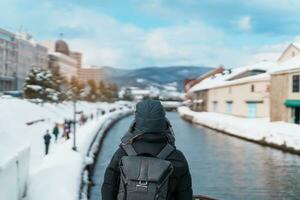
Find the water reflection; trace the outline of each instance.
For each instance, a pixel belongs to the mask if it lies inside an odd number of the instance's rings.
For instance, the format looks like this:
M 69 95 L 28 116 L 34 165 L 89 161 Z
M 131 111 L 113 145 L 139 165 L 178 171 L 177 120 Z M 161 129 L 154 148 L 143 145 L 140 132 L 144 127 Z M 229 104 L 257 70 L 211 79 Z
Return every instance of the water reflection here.
M 262 146 L 224 135 L 211 130 L 194 126 L 184 121 L 175 113 L 168 113 L 168 117 L 173 125 L 176 136 L 176 143 L 178 148 L 183 151 L 186 156 L 189 163 L 193 179 L 193 185 L 194 193 L 215 197 L 220 199 L 235 200 L 254 200 L 261 199 L 265 200 L 272 199 L 300 199 L 300 157 Z M 96 171 L 92 180 L 97 184 L 92 189 L 92 199 L 100 199 L 100 186 L 102 182 L 104 171 L 113 153 L 119 144 L 120 138 L 126 131 L 132 119 L 133 118 L 129 117 L 122 120 L 112 128 L 103 145 L 103 151 L 99 154 L 96 166 Z
M 209 129 L 192 126 L 186 122 L 179 122 L 177 115 L 170 113 L 169 117 L 171 121 L 176 121 L 174 129 L 176 130 L 177 146 L 181 148 L 185 153 L 190 163 L 190 167 L 193 175 L 194 189 L 195 193 L 204 194 L 222 199 L 300 199 L 300 157 L 262 146 L 244 141 L 221 134 Z

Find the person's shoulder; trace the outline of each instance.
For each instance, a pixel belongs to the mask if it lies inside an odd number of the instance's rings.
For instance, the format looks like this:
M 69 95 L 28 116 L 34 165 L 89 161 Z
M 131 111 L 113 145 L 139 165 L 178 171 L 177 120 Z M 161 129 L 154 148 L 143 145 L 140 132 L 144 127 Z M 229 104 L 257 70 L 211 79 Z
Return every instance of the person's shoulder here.
M 176 161 L 184 162 L 185 163 L 187 162 L 185 156 L 182 151 L 178 150 L 180 149 L 175 148 L 175 150 L 169 155 L 168 159 Z
M 115 152 L 112 157 L 111 160 L 109 167 L 115 170 L 117 170 L 118 166 L 119 166 L 119 162 L 122 157 L 126 155 L 123 149 L 119 147 Z
M 113 157 L 118 158 L 116 159 L 121 159 L 122 157 L 126 155 L 126 153 L 123 149 L 122 147 L 118 147 L 118 148 L 115 152 Z
M 169 156 L 167 160 L 169 160 L 172 164 L 174 167 L 174 174 L 176 174 L 176 176 L 183 176 L 188 171 L 189 167 L 188 163 L 182 151 L 175 149 Z

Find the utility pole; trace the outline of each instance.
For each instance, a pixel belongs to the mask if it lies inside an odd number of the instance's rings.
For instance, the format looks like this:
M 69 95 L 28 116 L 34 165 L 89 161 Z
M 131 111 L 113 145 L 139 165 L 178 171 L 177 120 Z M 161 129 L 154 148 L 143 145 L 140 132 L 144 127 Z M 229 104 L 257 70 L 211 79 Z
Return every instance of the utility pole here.
M 76 102 L 77 104 L 76 99 L 76 94 L 73 94 L 73 111 L 74 109 L 73 118 L 73 145 L 72 149 L 75 151 L 77 151 L 76 142 L 76 122 L 77 124 L 76 117 Z

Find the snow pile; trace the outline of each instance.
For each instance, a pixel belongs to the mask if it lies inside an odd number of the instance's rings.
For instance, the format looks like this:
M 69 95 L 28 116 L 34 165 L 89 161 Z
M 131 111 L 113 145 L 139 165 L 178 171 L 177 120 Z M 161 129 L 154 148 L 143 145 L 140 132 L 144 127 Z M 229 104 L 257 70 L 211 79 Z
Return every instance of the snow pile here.
M 269 119 L 266 118 L 262 119 L 253 119 L 241 118 L 229 115 L 222 114 L 218 113 L 206 112 L 196 112 L 192 111 L 187 107 L 179 107 L 178 111 L 181 116 L 191 119 L 193 123 L 199 124 L 240 137 L 242 137 L 251 140 L 265 142 L 269 144 L 273 144 L 290 148 L 297 150 L 300 150 L 300 137 L 299 133 L 300 127 L 299 125 L 289 123 L 281 122 L 269 122 Z
M 1 112 L 0 119 L 0 139 L 1 143 L 0 148 L 0 199 L 20 199 L 24 194 L 26 182 L 29 167 L 29 187 L 27 195 L 27 200 L 43 199 L 70 200 L 78 199 L 81 179 L 81 173 L 86 161 L 85 156 L 91 143 L 99 129 L 104 123 L 130 111 L 122 102 L 112 104 L 104 103 L 97 103 L 77 102 L 77 111 L 81 111 L 87 116 L 93 115 L 93 120 L 90 119 L 85 125 L 77 127 L 77 147 L 79 151 L 75 152 L 71 149 L 73 145 L 73 136 L 71 133 L 69 141 L 62 137 L 62 129 L 60 129 L 60 134 L 57 142 L 54 141 L 54 135 L 51 134 L 50 152 L 48 156 L 44 156 L 44 145 L 43 136 L 48 128 L 51 133 L 55 123 L 61 124 L 65 119 L 73 119 L 73 106 L 72 102 L 57 104 L 53 104 L 47 103 L 38 105 L 25 100 L 0 98 L 0 108 Z M 103 116 L 99 114 L 99 110 L 104 110 L 106 114 Z M 29 151 L 30 153 L 30 163 L 29 160 Z

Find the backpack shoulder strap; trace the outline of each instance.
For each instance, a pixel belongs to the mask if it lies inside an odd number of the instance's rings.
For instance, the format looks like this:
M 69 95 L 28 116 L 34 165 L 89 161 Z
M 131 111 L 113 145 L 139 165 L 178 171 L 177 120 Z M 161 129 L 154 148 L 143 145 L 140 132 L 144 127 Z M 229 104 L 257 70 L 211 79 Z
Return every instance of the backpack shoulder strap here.
M 123 144 L 125 145 L 121 145 L 121 146 L 124 150 L 128 156 L 136 156 L 137 154 L 137 153 L 134 148 L 132 144 Z
M 166 159 L 175 149 L 175 147 L 168 143 L 167 143 L 163 149 L 161 151 L 156 157 L 162 159 Z
M 122 147 L 124 151 L 125 151 L 127 155 L 131 156 L 135 156 L 138 155 L 134 148 L 132 144 L 133 144 L 134 141 L 138 138 L 143 135 L 142 133 L 138 134 L 132 134 L 131 132 L 127 132 L 123 137 L 121 140 L 120 148 L 121 147 Z

